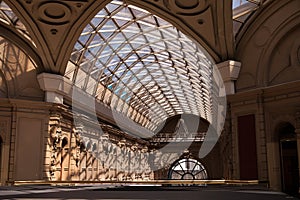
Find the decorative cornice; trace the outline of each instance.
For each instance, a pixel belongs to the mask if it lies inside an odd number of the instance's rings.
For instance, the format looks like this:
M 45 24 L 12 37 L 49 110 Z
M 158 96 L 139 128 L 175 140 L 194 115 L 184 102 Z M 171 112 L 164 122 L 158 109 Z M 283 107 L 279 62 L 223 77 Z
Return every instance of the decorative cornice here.
M 266 103 L 273 102 L 277 102 L 281 100 L 300 98 L 300 93 L 299 89 L 300 85 L 300 81 L 295 81 L 297 82 L 292 82 L 275 86 L 259 88 L 241 92 L 237 92 L 236 94 L 227 96 L 227 100 L 232 104 L 238 106 L 242 106 L 250 104 L 256 104 L 257 102 L 257 96 L 260 96 L 259 95 L 263 98 L 263 102 Z

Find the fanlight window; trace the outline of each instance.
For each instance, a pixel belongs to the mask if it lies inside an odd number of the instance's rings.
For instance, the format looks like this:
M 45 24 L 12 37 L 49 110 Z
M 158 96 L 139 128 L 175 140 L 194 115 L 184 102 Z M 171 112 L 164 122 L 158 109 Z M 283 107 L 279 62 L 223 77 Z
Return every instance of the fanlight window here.
M 206 170 L 202 164 L 198 161 L 194 159 L 189 158 L 185 158 L 178 161 L 173 165 L 169 172 L 169 179 L 173 179 L 190 180 L 207 180 L 208 177 L 207 174 Z

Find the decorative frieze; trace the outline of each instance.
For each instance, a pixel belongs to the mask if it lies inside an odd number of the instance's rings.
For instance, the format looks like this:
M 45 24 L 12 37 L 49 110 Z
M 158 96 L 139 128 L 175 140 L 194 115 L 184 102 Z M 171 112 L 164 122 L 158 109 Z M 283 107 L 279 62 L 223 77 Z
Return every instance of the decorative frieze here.
M 126 136 L 124 132 L 108 125 L 101 124 L 91 124 L 87 118 L 82 118 L 68 131 L 66 127 L 69 123 L 65 116 L 66 113 L 61 113 L 54 109 L 50 114 L 48 142 L 49 154 L 48 163 L 49 169 L 48 169 L 50 180 L 65 180 L 66 177 L 69 180 L 136 180 L 151 179 L 151 172 L 149 161 L 149 156 L 147 144 Z M 68 145 L 69 151 L 65 151 L 62 144 L 65 137 L 72 144 Z M 71 163 L 67 166 L 63 163 Z

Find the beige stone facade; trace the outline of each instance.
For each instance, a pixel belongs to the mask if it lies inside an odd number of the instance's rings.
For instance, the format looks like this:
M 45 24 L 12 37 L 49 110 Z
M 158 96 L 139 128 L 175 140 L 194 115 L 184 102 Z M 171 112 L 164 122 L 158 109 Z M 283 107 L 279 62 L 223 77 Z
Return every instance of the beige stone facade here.
M 5 185 L 12 181 L 21 180 L 70 181 L 88 180 L 99 181 L 105 180 L 118 181 L 168 179 L 168 173 L 174 161 L 187 156 L 183 155 L 168 159 L 172 160 L 162 168 L 153 170 L 152 163 L 165 162 L 164 157 L 153 158 L 153 151 L 168 142 L 154 142 L 134 135 L 135 126 L 131 125 L 127 118 L 133 119 L 146 127 L 148 122 L 145 116 L 133 110 L 131 114 L 122 113 L 116 117 L 124 118 L 119 127 L 113 122 L 114 110 L 102 102 L 111 101 L 104 96 L 91 102 L 95 107 L 95 115 L 88 114 L 91 108 L 74 99 L 74 89 L 79 79 L 72 80 L 68 70 L 75 68 L 69 61 L 74 46 L 84 28 L 109 1 L 65 1 L 61 3 L 54 1 L 26 1 L 6 0 L 0 2 L 4 11 L 4 2 L 27 29 L 5 20 L 4 14 L 0 12 L 0 49 L 0 184 Z M 203 141 L 196 141 L 186 149 L 190 151 L 189 157 L 199 160 L 205 168 L 209 179 L 243 180 L 248 179 L 261 181 L 274 190 L 295 193 L 295 187 L 299 188 L 300 164 L 300 2 L 296 0 L 279 1 L 275 0 L 259 1 L 246 20 L 238 22 L 233 16 L 231 1 L 210 0 L 206 1 L 161 0 L 153 1 L 149 0 L 141 1 L 129 0 L 125 3 L 145 9 L 171 23 L 203 48 L 219 70 L 224 82 L 227 103 L 226 118 L 222 133 L 217 143 L 209 154 L 203 158 L 197 157 Z M 79 85 L 86 90 L 99 83 L 91 82 Z M 53 12 L 53 8 L 61 9 L 65 15 Z M 71 73 L 83 76 L 79 68 Z M 74 102 L 78 103 L 78 110 L 74 110 Z M 241 23 L 237 30 L 236 23 Z M 125 132 L 123 126 L 128 128 Z

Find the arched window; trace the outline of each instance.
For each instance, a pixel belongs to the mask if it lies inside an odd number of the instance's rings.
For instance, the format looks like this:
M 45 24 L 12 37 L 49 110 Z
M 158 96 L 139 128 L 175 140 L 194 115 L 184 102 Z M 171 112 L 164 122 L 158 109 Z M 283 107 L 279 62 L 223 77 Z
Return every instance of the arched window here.
M 190 180 L 205 180 L 208 178 L 206 169 L 204 167 L 198 160 L 189 158 L 185 158 L 175 162 L 170 169 L 168 175 L 169 179 L 173 179 Z

